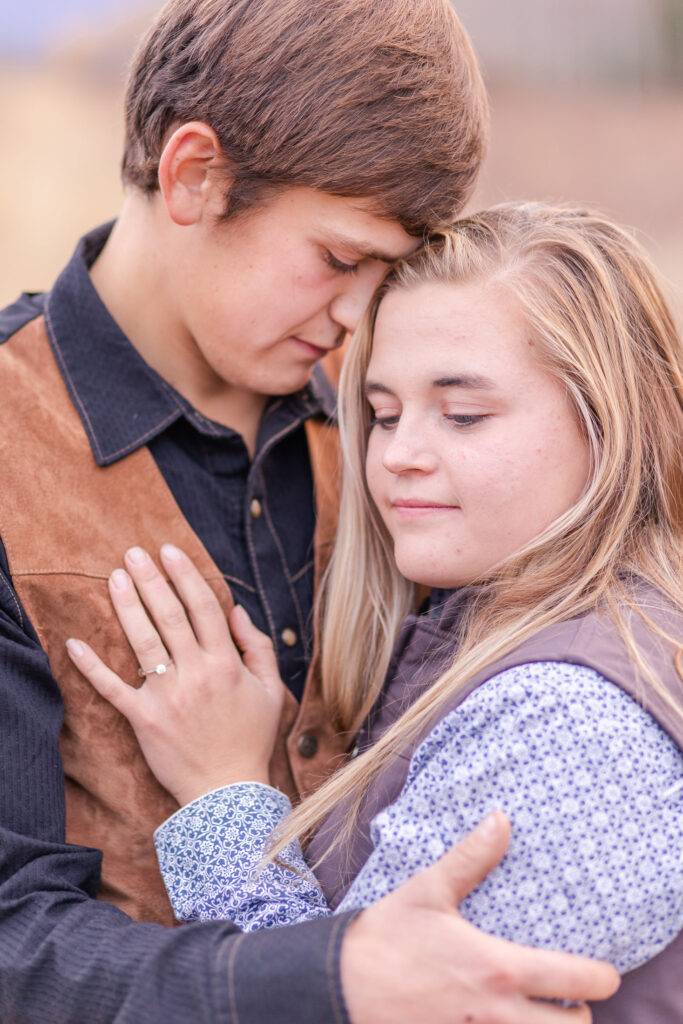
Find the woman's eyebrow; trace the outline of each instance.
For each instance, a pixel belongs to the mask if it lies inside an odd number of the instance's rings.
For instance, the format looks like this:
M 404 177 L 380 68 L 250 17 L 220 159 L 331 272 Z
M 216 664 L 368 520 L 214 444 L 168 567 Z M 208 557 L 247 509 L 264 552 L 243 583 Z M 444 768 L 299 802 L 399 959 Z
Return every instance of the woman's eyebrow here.
M 390 395 L 394 395 L 394 392 L 388 387 L 378 382 L 366 381 L 363 388 L 365 395 L 367 396 L 372 393 L 382 393 Z
M 456 388 L 478 390 L 492 390 L 496 389 L 496 384 L 492 379 L 480 374 L 460 374 L 453 376 L 445 376 L 434 379 L 431 383 L 431 387 L 444 389 L 451 388 Z M 372 393 L 395 394 L 389 387 L 379 382 L 369 380 L 364 383 L 364 392 L 366 396 Z
M 438 378 L 432 381 L 432 386 L 438 388 L 457 388 L 481 390 L 488 390 L 495 389 L 496 385 L 492 379 L 482 375 L 476 374 L 459 374 L 455 376 L 446 376 Z

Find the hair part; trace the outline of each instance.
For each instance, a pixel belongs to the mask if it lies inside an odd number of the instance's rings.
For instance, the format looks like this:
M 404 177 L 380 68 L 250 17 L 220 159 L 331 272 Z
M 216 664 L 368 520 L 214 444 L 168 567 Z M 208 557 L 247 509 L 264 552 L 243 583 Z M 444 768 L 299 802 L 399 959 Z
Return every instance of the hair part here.
M 637 648 L 628 625 L 629 616 L 639 613 L 666 642 L 681 642 L 661 632 L 634 599 L 634 584 L 647 583 L 683 609 L 681 566 L 683 527 L 683 349 L 656 273 L 645 252 L 632 235 L 597 214 L 577 208 L 529 204 L 505 204 L 463 220 L 393 268 L 380 287 L 353 340 L 342 375 L 340 413 L 345 475 L 338 538 L 324 590 L 323 685 L 325 700 L 338 728 L 353 735 L 379 695 L 402 620 L 410 607 L 414 589 L 396 570 L 389 536 L 370 497 L 364 477 L 364 460 L 371 412 L 363 391 L 378 307 L 387 292 L 438 282 L 450 286 L 480 280 L 504 289 L 518 301 L 544 365 L 565 386 L 590 449 L 591 466 L 586 487 L 576 503 L 537 536 L 478 581 L 453 662 L 373 748 L 344 767 L 293 814 L 277 836 L 272 857 L 296 836 L 309 837 L 338 803 L 346 805 L 346 826 L 333 845 L 346 842 L 369 784 L 409 739 L 423 734 L 448 699 L 478 673 L 542 629 L 590 610 L 604 611 L 614 622 L 645 685 L 653 687 L 678 714 L 683 713 L 655 676 Z
M 122 169 L 123 181 L 151 195 L 158 190 L 158 161 L 169 133 L 183 122 L 203 121 L 217 133 L 226 166 L 226 216 L 233 216 L 282 187 L 306 186 L 333 194 L 368 199 L 377 213 L 397 221 L 416 237 L 451 222 L 471 192 L 487 144 L 488 110 L 485 90 L 468 37 L 447 0 L 169 0 L 141 43 L 130 70 L 126 101 L 126 137 Z

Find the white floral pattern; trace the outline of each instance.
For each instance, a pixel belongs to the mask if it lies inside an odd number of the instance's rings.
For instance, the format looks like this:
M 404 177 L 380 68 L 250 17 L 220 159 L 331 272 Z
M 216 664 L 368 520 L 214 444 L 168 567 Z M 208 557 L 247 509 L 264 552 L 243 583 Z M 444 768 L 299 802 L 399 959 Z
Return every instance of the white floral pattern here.
M 487 681 L 438 724 L 413 755 L 406 783 L 398 800 L 375 817 L 371 827 L 374 849 L 337 911 L 369 905 L 430 864 L 495 808 L 505 809 L 513 824 L 513 837 L 505 860 L 461 905 L 464 916 L 488 932 L 525 944 L 581 953 L 611 961 L 622 972 L 635 968 L 665 947 L 683 927 L 683 755 L 671 738 L 625 692 L 588 668 L 561 663 L 536 663 L 512 668 Z M 295 842 L 282 859 L 296 871 L 274 864 L 258 872 L 271 831 L 290 809 L 289 801 L 277 790 L 254 782 L 219 789 L 182 809 L 158 829 L 155 838 L 161 868 L 176 914 L 182 920 L 229 918 L 245 930 L 282 925 L 331 913 Z
M 293 843 L 278 859 L 295 870 L 272 863 L 259 870 L 272 831 L 291 809 L 290 800 L 279 791 L 263 784 L 247 782 L 228 786 L 211 792 L 183 807 L 157 829 L 154 836 L 158 859 L 176 918 L 185 921 L 229 918 L 246 931 L 289 924 L 294 920 L 325 916 L 330 912 L 313 875 L 305 863 L 298 843 Z M 304 910 L 297 919 L 292 917 L 293 907 L 298 907 L 302 891 L 306 893 Z

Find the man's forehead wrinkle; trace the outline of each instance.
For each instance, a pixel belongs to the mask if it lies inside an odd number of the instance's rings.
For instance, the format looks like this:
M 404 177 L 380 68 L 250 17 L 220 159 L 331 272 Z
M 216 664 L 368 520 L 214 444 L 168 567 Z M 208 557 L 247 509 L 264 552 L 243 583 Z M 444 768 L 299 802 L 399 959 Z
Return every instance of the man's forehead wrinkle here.
M 331 242 L 347 247 L 357 253 L 360 257 L 374 259 L 389 263 L 394 262 L 402 256 L 401 252 L 390 253 L 377 248 L 376 244 L 365 237 L 354 237 L 331 227 L 326 229 L 326 235 Z

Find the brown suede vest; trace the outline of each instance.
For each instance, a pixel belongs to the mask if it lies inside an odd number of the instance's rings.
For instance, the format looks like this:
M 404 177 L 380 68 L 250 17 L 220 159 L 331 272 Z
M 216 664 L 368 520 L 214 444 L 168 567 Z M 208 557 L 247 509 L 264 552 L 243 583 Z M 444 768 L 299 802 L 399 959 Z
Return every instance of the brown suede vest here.
M 597 614 L 590 614 L 547 628 L 475 676 L 441 708 L 437 721 L 444 717 L 486 680 L 507 668 L 529 662 L 558 661 L 587 665 L 617 684 L 642 705 L 683 749 L 683 722 L 659 694 L 640 683 L 624 644 L 611 622 Z M 412 619 L 402 634 L 398 655 L 394 660 L 380 706 L 363 738 L 363 747 L 371 745 L 438 675 L 438 666 L 448 663 L 461 613 L 456 600 L 444 624 L 437 625 L 428 619 Z M 681 1024 L 683 1020 L 683 931 L 655 958 L 624 977 L 621 988 L 611 1000 L 592 1006 L 594 1024 Z M 412 754 L 430 727 L 404 746 L 370 787 L 365 797 L 351 844 L 336 848 L 315 870 L 330 905 L 337 906 L 371 851 L 370 822 L 377 813 L 398 798 L 405 781 Z M 680 642 L 677 648 L 654 635 L 639 615 L 632 612 L 629 623 L 638 648 L 679 708 L 683 705 L 683 618 L 650 587 L 638 592 L 638 603 L 653 621 Z M 341 831 L 345 811 L 343 805 L 332 813 L 310 843 L 307 858 L 314 864 Z M 455 630 L 449 637 L 449 622 Z
M 85 431 L 70 398 L 52 352 L 43 316 L 27 324 L 0 348 L 3 416 L 12 427 L 10 440 L 0 441 L 0 530 L 16 592 L 37 633 L 63 694 L 64 718 L 60 744 L 66 780 L 67 842 L 100 848 L 104 853 L 100 898 L 115 904 L 137 919 L 172 924 L 173 917 L 157 865 L 152 839 L 153 829 L 178 807 L 150 774 L 129 724 L 76 672 L 65 652 L 66 637 L 83 637 L 121 677 L 138 686 L 135 661 L 109 604 L 107 578 L 128 547 L 138 543 L 154 553 L 165 540 L 177 544 L 194 560 L 227 611 L 233 602 L 224 578 L 183 516 L 146 446 L 104 469 L 95 463 Z M 271 767 L 274 783 L 293 796 L 313 790 L 336 765 L 344 746 L 326 720 L 320 694 L 316 645 L 301 707 L 290 695 L 282 716 L 279 739 Z M 338 445 L 335 427 L 311 419 L 306 424 L 316 495 L 316 582 L 323 570 L 335 535 L 338 504 Z

